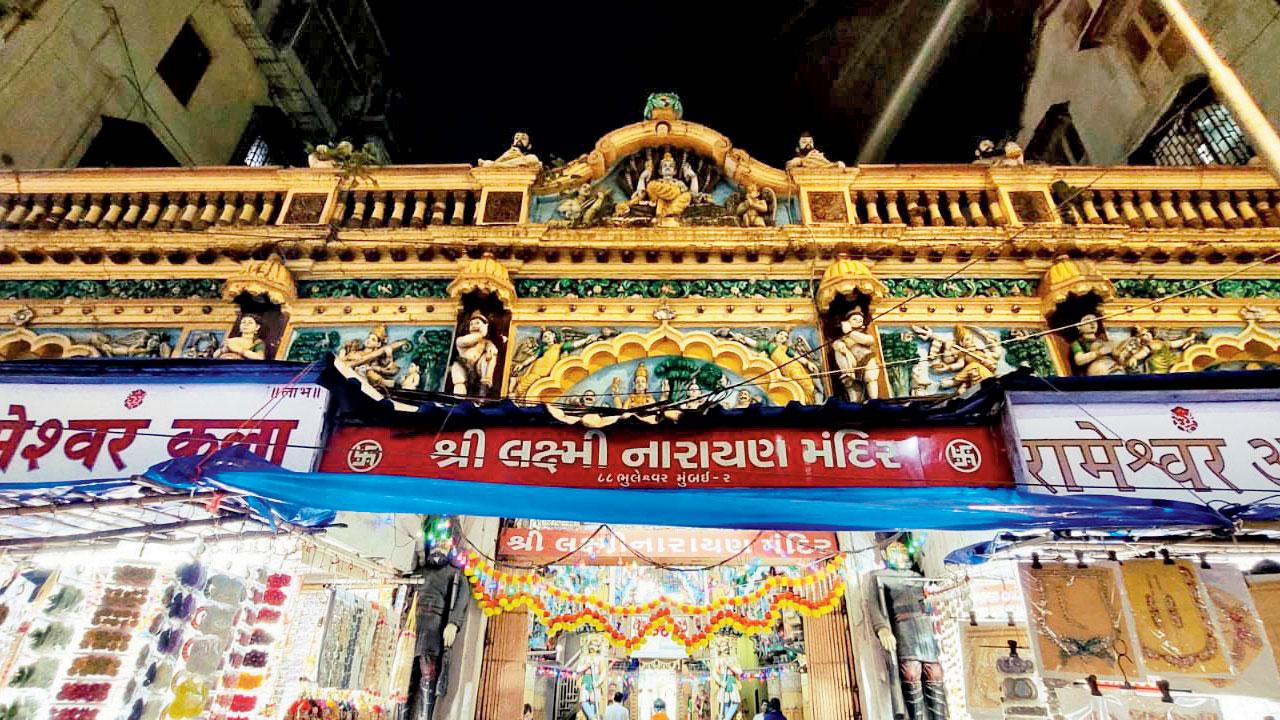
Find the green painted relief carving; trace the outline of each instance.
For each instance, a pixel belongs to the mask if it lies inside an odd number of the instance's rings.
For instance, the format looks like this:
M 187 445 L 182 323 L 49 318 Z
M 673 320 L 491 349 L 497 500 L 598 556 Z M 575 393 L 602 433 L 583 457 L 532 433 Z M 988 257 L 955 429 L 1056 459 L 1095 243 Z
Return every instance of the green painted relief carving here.
M 1114 286 L 1117 296 L 1150 299 L 1176 294 L 1187 297 L 1257 298 L 1280 298 L 1280 279 L 1227 279 L 1209 283 L 1204 280 L 1192 279 L 1123 279 L 1114 281 Z
M 893 297 L 909 297 L 914 296 L 946 298 L 1028 296 L 1036 295 L 1038 288 L 1038 281 L 1030 279 L 988 278 L 881 278 Z
M 654 279 L 562 278 L 558 279 L 518 279 L 515 284 L 518 297 L 526 298 L 590 297 L 609 298 L 680 298 L 691 297 L 724 298 L 742 297 L 751 298 L 810 298 L 810 283 L 805 280 L 776 280 L 718 279 L 696 280 Z
M 131 280 L 54 280 L 12 280 L 0 281 L 0 299 L 17 300 L 47 300 L 73 298 L 86 299 L 218 299 L 221 295 L 222 281 L 215 279 L 153 279 Z
M 879 327 L 879 337 L 892 395 L 896 397 L 923 397 L 942 393 L 965 392 L 987 379 L 1025 367 L 1042 376 L 1056 374 L 1045 338 L 1030 328 L 987 328 L 973 325 L 933 326 L 914 325 Z
M 297 282 L 299 298 L 351 298 L 374 299 L 397 298 L 446 298 L 449 279 L 364 278 L 359 279 L 325 280 L 309 280 Z

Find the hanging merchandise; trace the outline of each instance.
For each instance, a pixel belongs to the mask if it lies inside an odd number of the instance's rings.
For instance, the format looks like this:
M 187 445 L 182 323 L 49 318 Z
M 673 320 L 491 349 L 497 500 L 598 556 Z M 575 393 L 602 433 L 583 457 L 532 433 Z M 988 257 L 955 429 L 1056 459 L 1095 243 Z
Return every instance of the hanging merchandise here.
M 1129 624 L 1125 617 L 1115 563 L 1099 563 L 1085 567 L 1063 564 L 1044 564 L 1035 563 L 1021 565 L 1019 571 L 1034 641 L 1035 656 L 1044 677 L 1074 680 L 1090 675 L 1103 679 L 1121 681 L 1137 677 L 1136 650 Z
M 591 595 L 558 587 L 541 574 L 508 574 L 472 551 L 458 555 L 457 561 L 471 585 L 474 597 L 487 615 L 528 610 L 552 635 L 588 626 L 605 634 L 613 645 L 634 650 L 649 636 L 665 636 L 687 649 L 701 648 L 718 630 L 731 629 L 749 636 L 773 628 L 785 608 L 811 617 L 828 613 L 839 604 L 846 588 L 843 554 L 827 560 L 801 576 L 769 576 L 753 592 L 700 604 L 674 603 L 666 595 L 642 604 L 613 604 Z
M 1180 696 L 1173 698 L 1173 702 L 1165 702 L 1158 697 L 1142 696 L 1135 696 L 1129 699 L 1129 711 L 1128 720 L 1224 720 L 1218 701 L 1212 698 Z
M 1002 625 L 965 625 L 962 630 L 963 640 L 963 657 L 965 668 L 965 697 L 969 714 L 976 720 L 998 720 L 1003 715 L 1000 709 L 1003 692 L 1000 679 L 994 671 L 998 659 L 1009 655 L 1009 642 L 1015 642 L 1022 652 L 1031 653 L 1026 627 L 1013 627 Z
M 1208 599 L 1200 582 L 1195 564 L 1185 560 L 1172 561 L 1152 559 L 1128 561 L 1122 567 L 1121 573 L 1132 614 L 1142 662 L 1147 672 L 1156 676 L 1191 676 L 1225 678 L 1231 674 L 1230 660 L 1210 614 Z
M 1127 698 L 1113 693 L 1094 695 L 1087 687 L 1066 687 L 1056 691 L 1060 711 L 1064 720 L 1131 720 Z
M 1224 565 L 1199 569 L 1199 576 L 1204 585 L 1233 670 L 1229 679 L 1210 679 L 1188 678 L 1178 681 L 1179 687 L 1206 694 L 1219 693 L 1252 697 L 1280 698 L 1280 679 L 1277 675 L 1277 667 L 1263 626 L 1242 574 L 1236 567 Z
M 1277 665 L 1280 665 L 1280 575 L 1263 575 L 1251 574 L 1248 579 L 1249 591 L 1258 617 L 1266 631 L 1266 636 L 1270 643 L 1273 657 Z
M 1036 672 L 1036 664 L 1030 659 L 1019 654 L 1015 646 L 999 656 L 995 660 L 995 672 L 1001 689 L 1001 708 L 1004 718 L 1045 717 L 1049 715 L 1046 690 L 1042 681 Z

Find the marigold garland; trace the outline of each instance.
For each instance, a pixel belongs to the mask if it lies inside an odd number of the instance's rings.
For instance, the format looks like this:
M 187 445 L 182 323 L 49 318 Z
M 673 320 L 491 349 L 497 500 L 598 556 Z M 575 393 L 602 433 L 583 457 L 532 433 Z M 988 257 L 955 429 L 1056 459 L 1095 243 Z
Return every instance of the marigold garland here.
M 745 635 L 761 633 L 775 626 L 785 609 L 810 617 L 818 617 L 835 609 L 847 590 L 843 572 L 844 556 L 838 555 L 824 562 L 810 572 L 798 577 L 770 576 L 753 592 L 730 598 L 720 598 L 705 604 L 676 603 L 664 598 L 643 604 L 613 605 L 591 595 L 568 592 L 552 585 L 545 577 L 532 574 L 505 573 L 473 551 L 459 556 L 459 564 L 471 586 L 473 596 L 486 615 L 526 611 L 552 635 L 588 627 L 607 635 L 613 645 L 628 650 L 635 649 L 651 635 L 665 635 L 690 651 L 702 648 L 718 631 L 730 629 Z M 640 620 L 636 633 L 627 634 L 621 622 L 633 618 Z

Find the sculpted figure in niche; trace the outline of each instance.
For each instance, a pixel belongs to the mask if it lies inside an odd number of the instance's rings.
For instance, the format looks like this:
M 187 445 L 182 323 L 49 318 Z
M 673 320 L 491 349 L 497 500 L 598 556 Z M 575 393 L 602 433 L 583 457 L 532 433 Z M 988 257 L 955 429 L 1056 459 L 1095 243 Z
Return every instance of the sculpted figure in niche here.
M 453 394 L 460 396 L 474 396 L 487 397 L 492 389 L 499 352 L 498 346 L 489 338 L 491 322 L 489 316 L 478 310 L 474 310 L 467 319 L 466 333 L 455 340 L 456 356 L 450 368 L 450 376 Z
M 740 227 L 764 227 L 773 224 L 773 213 L 776 206 L 776 196 L 771 188 L 766 188 L 762 191 L 758 185 L 749 182 L 745 187 L 743 196 L 733 208 L 734 213 Z
M 607 191 L 595 189 L 590 182 L 584 182 L 576 190 L 569 193 L 557 206 L 557 210 L 563 219 L 563 222 L 571 227 L 588 227 L 597 223 L 605 210 L 606 202 L 608 195 Z
M 1079 336 L 1071 345 L 1071 359 L 1074 367 L 1082 374 L 1090 376 L 1125 374 L 1125 369 L 1115 357 L 1116 348 L 1101 330 L 1099 319 L 1095 314 L 1090 313 L 1083 316 L 1078 327 Z
M 839 374 L 839 378 L 848 400 L 858 402 L 880 397 L 879 382 L 881 371 L 876 354 L 875 338 L 867 326 L 867 321 L 861 309 L 853 308 L 840 323 L 840 336 L 831 343 Z
M 674 220 L 682 214 L 699 194 L 698 177 L 691 165 L 686 161 L 682 172 L 683 178 L 677 176 L 677 164 L 670 152 L 665 152 L 659 164 L 657 178 L 652 177 L 652 161 L 647 162 L 645 169 L 638 178 L 636 189 L 630 201 L 618 204 L 616 214 L 623 215 L 628 213 L 632 205 L 638 202 L 645 202 L 653 204 L 656 218 L 660 221 L 664 219 Z
M 634 372 L 632 382 L 632 391 L 626 395 L 622 403 L 622 409 L 642 409 L 655 403 L 656 399 L 653 394 L 649 392 L 648 376 L 649 372 L 645 365 L 639 364 Z
M 776 330 L 768 339 L 758 338 L 723 328 L 716 333 L 722 337 L 728 337 L 768 356 L 783 376 L 800 386 L 806 404 L 814 404 L 817 399 L 817 388 L 814 378 L 822 373 L 812 357 L 812 348 L 802 335 L 796 334 L 793 339 L 786 328 Z
M 537 156 L 531 153 L 531 144 L 529 135 L 524 132 L 515 132 L 511 146 L 497 158 L 493 160 L 480 159 L 477 164 L 482 167 L 528 167 L 541 168 L 541 163 Z
M 785 169 L 806 168 L 844 168 L 844 163 L 831 161 L 817 148 L 813 137 L 810 133 L 806 132 L 800 135 L 794 157 L 787 161 Z
M 352 340 L 344 344 L 337 354 L 335 361 L 350 368 L 363 377 L 372 386 L 380 390 L 385 390 L 395 386 L 395 379 L 401 369 L 394 359 L 394 354 L 410 344 L 408 340 L 399 340 L 389 344 L 386 325 L 379 325 L 370 331 L 363 342 Z
M 216 359 L 243 360 L 264 360 L 266 356 L 266 345 L 261 336 L 261 321 L 256 315 L 246 314 L 240 317 L 236 326 L 236 335 L 225 339 L 215 355 Z

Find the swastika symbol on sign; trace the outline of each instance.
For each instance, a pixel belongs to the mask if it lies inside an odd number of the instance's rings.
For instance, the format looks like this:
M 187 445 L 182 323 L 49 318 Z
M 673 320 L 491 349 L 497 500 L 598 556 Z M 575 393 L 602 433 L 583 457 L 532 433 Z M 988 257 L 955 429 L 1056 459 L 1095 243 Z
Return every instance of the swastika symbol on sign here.
M 949 465 L 958 472 L 971 473 L 976 471 L 981 467 L 982 461 L 981 451 L 973 442 L 963 439 L 952 439 L 945 448 L 945 458 Z
M 347 462 L 350 469 L 355 472 L 367 472 L 378 466 L 382 460 L 383 452 L 381 445 L 373 440 L 363 440 L 354 444 L 347 453 Z

